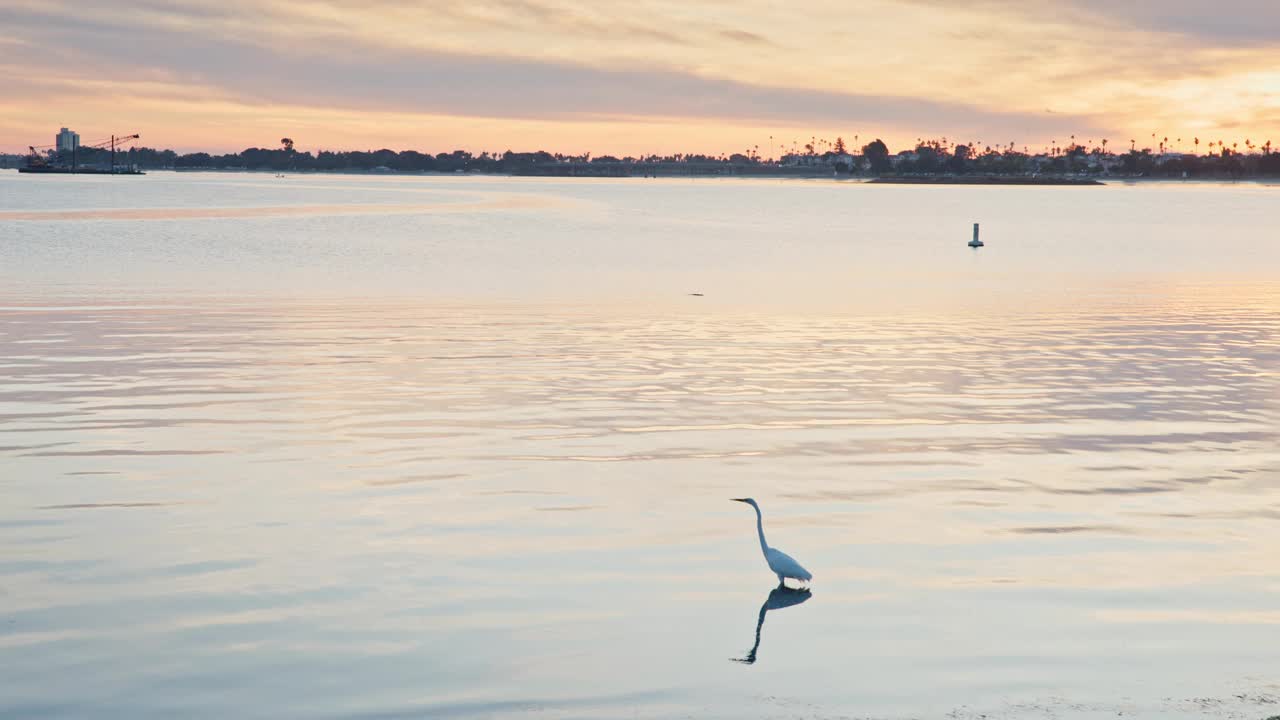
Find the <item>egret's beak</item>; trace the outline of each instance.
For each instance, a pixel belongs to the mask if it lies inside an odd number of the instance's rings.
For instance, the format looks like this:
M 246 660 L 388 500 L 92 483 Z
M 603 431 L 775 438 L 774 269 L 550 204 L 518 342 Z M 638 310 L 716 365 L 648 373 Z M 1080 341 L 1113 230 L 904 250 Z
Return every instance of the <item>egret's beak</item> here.
M 747 498 L 732 498 L 731 500 L 733 501 L 740 502 L 747 502 Z

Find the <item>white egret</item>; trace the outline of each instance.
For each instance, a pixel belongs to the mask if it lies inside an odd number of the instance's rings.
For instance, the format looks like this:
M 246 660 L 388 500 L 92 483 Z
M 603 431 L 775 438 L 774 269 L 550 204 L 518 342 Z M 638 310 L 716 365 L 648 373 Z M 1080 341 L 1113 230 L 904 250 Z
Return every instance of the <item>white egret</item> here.
M 757 527 L 761 549 L 769 568 L 778 576 L 780 587 L 785 586 L 785 579 L 789 578 L 807 583 L 812 579 L 812 575 L 794 559 L 782 551 L 768 546 L 763 532 L 761 511 L 756 501 L 751 498 L 734 498 L 733 501 L 742 502 L 752 506 L 757 516 Z

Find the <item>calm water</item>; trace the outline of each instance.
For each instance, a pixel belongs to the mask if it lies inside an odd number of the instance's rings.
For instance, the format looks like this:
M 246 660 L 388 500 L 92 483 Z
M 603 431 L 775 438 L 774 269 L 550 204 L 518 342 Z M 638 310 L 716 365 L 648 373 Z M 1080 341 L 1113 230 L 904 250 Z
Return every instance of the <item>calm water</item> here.
M 1228 185 L 1061 188 L 881 187 L 823 182 L 619 181 L 150 174 L 139 178 L 31 178 L 0 172 L 0 717 L 224 718 L 523 717 L 1260 718 L 1280 712 L 1280 248 L 1274 231 L 1277 187 Z M 815 573 L 811 597 L 779 595 L 758 551 L 750 509 L 727 499 L 750 494 L 762 503 L 768 537 Z M 971 222 L 982 220 L 986 249 L 966 249 Z

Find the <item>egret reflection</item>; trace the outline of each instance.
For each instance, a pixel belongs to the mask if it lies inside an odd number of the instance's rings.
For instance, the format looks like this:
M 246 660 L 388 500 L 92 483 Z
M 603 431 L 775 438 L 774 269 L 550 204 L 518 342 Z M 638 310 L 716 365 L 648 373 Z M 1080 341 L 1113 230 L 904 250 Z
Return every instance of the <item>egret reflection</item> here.
M 767 612 L 785 608 L 800 604 L 808 600 L 813 595 L 809 589 L 796 589 L 783 586 L 779 586 L 771 591 L 760 608 L 755 631 L 755 641 L 750 651 L 742 658 L 731 658 L 736 662 L 747 664 L 752 664 L 756 661 L 761 639 L 762 629 Z

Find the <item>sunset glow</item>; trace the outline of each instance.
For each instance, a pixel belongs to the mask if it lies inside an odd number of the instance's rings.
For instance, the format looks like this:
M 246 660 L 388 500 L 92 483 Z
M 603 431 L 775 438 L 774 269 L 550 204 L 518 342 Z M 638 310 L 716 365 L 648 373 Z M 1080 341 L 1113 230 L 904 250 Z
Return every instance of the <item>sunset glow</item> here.
M 757 147 L 763 157 L 775 156 L 812 138 L 884 139 L 896 150 L 925 136 L 1004 146 L 1109 139 L 1113 148 L 1167 136 L 1175 149 L 1192 149 L 1192 138 L 1261 143 L 1280 133 L 1280 4 L 1257 2 L 1207 4 L 1191 0 L 1115 3 L 1087 0 L 1055 2 L 904 0 L 810 3 L 801 10 L 762 0 L 698 3 L 646 0 L 623 4 L 559 0 L 482 0 L 466 3 L 372 1 L 222 0 L 83 2 L 0 0 L 0 89 L 0 151 L 21 152 L 30 144 L 48 144 L 59 126 L 74 127 L 88 140 L 120 132 L 139 132 L 144 146 L 228 152 L 293 136 L 301 149 L 544 150 L 625 154 L 685 152 L 730 153 Z

